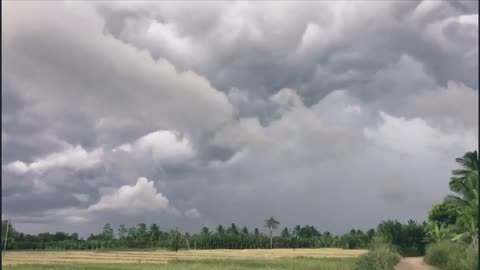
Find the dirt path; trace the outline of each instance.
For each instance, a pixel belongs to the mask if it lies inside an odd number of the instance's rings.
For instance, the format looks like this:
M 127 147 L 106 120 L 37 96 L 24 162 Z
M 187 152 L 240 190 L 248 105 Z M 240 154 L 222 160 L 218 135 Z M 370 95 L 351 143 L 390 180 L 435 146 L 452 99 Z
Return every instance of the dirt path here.
M 441 270 L 437 268 L 427 264 L 423 261 L 423 257 L 406 257 L 408 258 L 404 258 L 395 266 L 395 270 Z

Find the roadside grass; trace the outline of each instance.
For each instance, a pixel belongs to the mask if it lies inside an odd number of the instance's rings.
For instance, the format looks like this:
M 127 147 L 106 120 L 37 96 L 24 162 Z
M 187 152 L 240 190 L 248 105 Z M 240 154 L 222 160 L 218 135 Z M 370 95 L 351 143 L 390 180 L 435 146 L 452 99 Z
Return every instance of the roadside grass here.
M 478 251 L 471 247 L 449 241 L 442 241 L 444 242 L 435 243 L 428 246 L 425 257 L 425 261 L 430 264 L 446 270 L 474 270 L 478 269 Z
M 398 253 L 396 249 L 384 239 L 380 237 L 375 237 L 370 246 L 368 253 L 360 256 L 355 263 L 354 270 L 393 270 L 395 265 L 400 261 L 401 257 Z

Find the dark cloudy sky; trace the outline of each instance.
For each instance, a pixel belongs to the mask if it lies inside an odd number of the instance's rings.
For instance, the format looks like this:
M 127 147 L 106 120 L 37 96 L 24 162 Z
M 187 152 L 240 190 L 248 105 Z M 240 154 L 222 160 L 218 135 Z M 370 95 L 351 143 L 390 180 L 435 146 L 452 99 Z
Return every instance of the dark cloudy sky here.
M 322 231 L 343 232 L 353 228 L 367 229 L 388 218 L 423 220 L 429 208 L 447 194 L 450 171 L 455 168 L 455 158 L 478 148 L 478 1 L 267 2 L 126 2 L 49 2 L 2 1 L 2 218 L 12 219 L 18 229 L 26 232 L 59 231 L 98 232 L 104 223 L 131 225 L 156 222 L 165 230 L 178 225 L 181 230 L 197 231 L 203 226 L 234 223 L 260 228 L 265 217 L 274 216 L 285 226 L 310 223 Z

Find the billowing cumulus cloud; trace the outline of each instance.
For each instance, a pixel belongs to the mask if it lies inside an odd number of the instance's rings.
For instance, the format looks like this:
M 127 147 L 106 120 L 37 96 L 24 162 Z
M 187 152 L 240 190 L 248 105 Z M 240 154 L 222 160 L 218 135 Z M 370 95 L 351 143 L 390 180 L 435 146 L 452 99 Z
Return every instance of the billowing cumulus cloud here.
M 156 131 L 140 138 L 133 143 L 133 145 L 128 143 L 120 145 L 111 151 L 124 151 L 124 152 L 142 155 L 150 155 L 153 160 L 160 163 L 165 162 L 182 160 L 183 159 L 189 159 L 195 156 L 195 150 L 188 139 L 171 131 Z
M 156 211 L 160 211 L 168 207 L 169 203 L 168 199 L 161 194 L 157 192 L 153 182 L 143 177 L 137 179 L 137 183 L 133 186 L 122 186 L 117 191 L 103 195 L 97 203 L 88 207 L 87 211 L 119 211 L 127 214 L 136 213 L 144 213 Z
M 2 197 L 4 217 L 12 218 L 20 230 L 31 232 L 75 230 L 85 235 L 97 231 L 104 223 L 134 225 L 139 222 L 158 223 L 161 227 L 195 231 L 204 226 L 235 223 L 259 228 L 265 218 L 273 215 L 285 226 L 312 224 L 324 231 L 341 232 L 355 228 L 368 228 L 387 218 L 424 220 L 429 207 L 447 194 L 450 171 L 455 168 L 454 160 L 466 151 L 478 149 L 478 2 L 473 1 L 245 2 L 153 2 L 149 1 L 87 2 L 10 2 L 2 2 L 2 73 Z

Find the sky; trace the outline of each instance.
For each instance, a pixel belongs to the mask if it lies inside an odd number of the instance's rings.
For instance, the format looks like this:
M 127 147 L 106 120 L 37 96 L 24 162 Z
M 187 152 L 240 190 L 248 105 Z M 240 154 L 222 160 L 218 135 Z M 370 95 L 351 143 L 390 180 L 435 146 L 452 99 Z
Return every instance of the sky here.
M 181 231 L 199 232 L 203 225 L 212 228 L 219 224 L 261 228 L 265 219 L 273 215 L 283 228 L 309 224 L 324 232 L 342 233 L 353 229 L 368 229 L 387 219 L 423 221 L 432 205 L 447 196 L 450 171 L 457 168 L 455 158 L 478 148 L 478 1 L 422 1 L 216 2 L 92 1 L 52 2 L 2 1 L 2 219 L 10 219 L 18 230 L 29 233 L 64 231 L 84 235 L 100 232 L 103 224 L 134 226 L 138 223 L 157 223 L 164 231 L 178 226 Z

